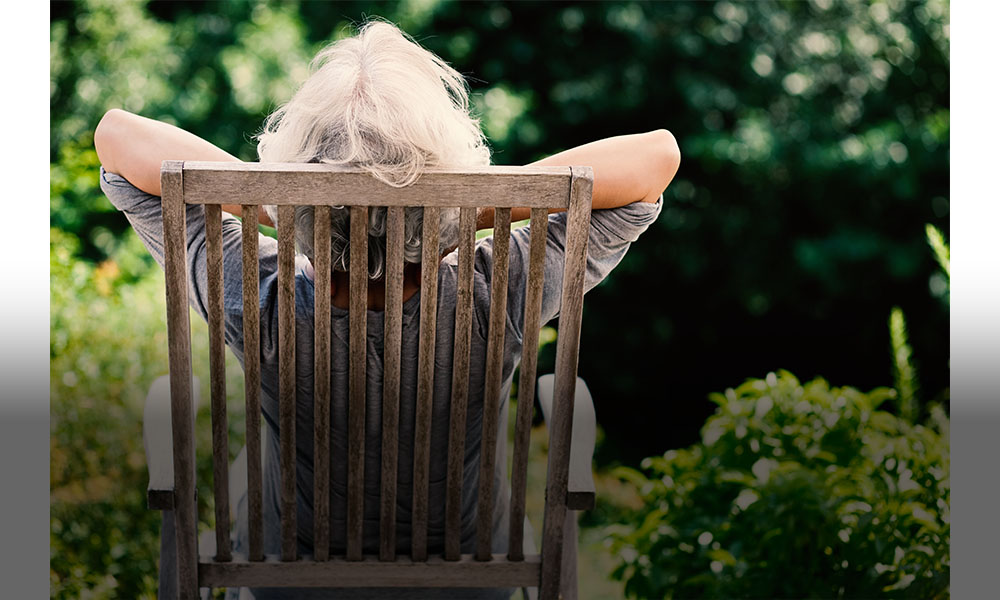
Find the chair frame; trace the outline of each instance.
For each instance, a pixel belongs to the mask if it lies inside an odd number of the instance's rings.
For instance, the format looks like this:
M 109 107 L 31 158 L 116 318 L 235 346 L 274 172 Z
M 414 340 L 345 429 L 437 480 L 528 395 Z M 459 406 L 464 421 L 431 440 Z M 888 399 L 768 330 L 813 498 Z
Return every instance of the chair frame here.
M 593 179 L 591 167 L 485 167 L 473 170 L 432 170 L 404 189 L 387 186 L 360 169 L 314 164 L 185 162 L 164 160 L 161 173 L 169 360 L 170 419 L 172 434 L 147 452 L 150 458 L 149 503 L 174 524 L 178 598 L 197 599 L 200 587 L 538 587 L 542 600 L 575 596 L 575 563 L 571 582 L 564 582 L 564 539 L 575 536 L 575 510 L 593 507 L 594 489 L 590 466 L 594 442 L 573 445 L 579 347 Z M 429 432 L 437 287 L 438 210 L 447 207 L 461 207 L 455 372 L 468 368 L 473 243 L 477 206 L 495 208 L 494 272 L 488 343 L 483 448 L 495 448 L 500 391 L 511 207 L 531 207 L 531 256 L 526 300 L 524 348 L 537 348 L 547 216 L 550 209 L 568 210 L 566 251 L 551 409 L 545 409 L 550 435 L 541 555 L 525 556 L 522 549 L 526 465 L 537 353 L 524 352 L 519 389 L 523 395 L 517 413 L 511 498 L 511 552 L 490 554 L 494 452 L 483 451 L 480 478 L 476 553 L 459 555 L 456 502 L 462 482 L 451 475 L 464 447 L 464 430 L 467 384 L 453 387 L 444 555 L 427 555 L 427 493 L 414 493 L 413 544 L 409 555 L 395 556 L 394 527 L 381 527 L 380 554 L 364 556 L 361 545 L 362 472 L 355 468 L 349 470 L 346 556 L 329 557 L 326 503 L 317 503 L 315 556 L 298 556 L 295 536 L 294 435 L 281 435 L 282 491 L 282 555 L 262 555 L 260 523 L 260 367 L 257 353 L 245 352 L 250 540 L 250 556 L 234 556 L 230 547 L 222 292 L 221 204 L 243 204 L 244 340 L 248 348 L 259 344 L 257 237 L 257 211 L 260 204 L 278 204 L 279 429 L 294 432 L 294 206 L 316 206 L 316 288 L 329 288 L 329 205 L 349 205 L 352 212 L 350 289 L 367 289 L 367 207 L 389 206 L 386 293 L 386 405 L 383 436 L 391 436 L 398 413 L 399 331 L 402 285 L 401 243 L 403 206 L 424 206 L 424 245 L 416 423 L 418 437 Z M 213 454 L 217 549 L 214 557 L 198 557 L 194 460 L 193 403 L 185 212 L 187 204 L 204 204 L 206 220 Z M 316 495 L 328 489 L 329 436 L 329 294 L 316 294 Z M 365 294 L 351 292 L 350 313 L 349 465 L 357 465 L 363 453 Z M 414 449 L 414 486 L 426 491 L 430 446 L 417 442 Z M 388 475 L 383 461 L 383 493 L 395 494 L 395 466 Z M 382 499 L 382 523 L 394 522 L 394 502 Z M 171 459 L 167 469 L 152 467 L 164 444 Z M 395 461 L 395 443 L 383 446 L 383 460 Z

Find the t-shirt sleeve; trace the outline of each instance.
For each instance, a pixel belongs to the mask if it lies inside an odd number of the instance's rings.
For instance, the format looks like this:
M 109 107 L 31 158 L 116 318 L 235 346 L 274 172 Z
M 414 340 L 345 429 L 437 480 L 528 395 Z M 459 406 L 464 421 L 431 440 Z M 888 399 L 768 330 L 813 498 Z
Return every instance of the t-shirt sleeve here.
M 144 192 L 119 175 L 107 172 L 102 167 L 100 173 L 100 187 L 114 207 L 122 212 L 149 252 L 162 268 L 164 261 L 162 210 L 160 197 Z M 222 228 L 224 292 L 224 302 L 226 313 L 226 337 L 228 343 L 241 348 L 241 332 L 232 326 L 228 317 L 231 312 L 241 312 L 242 306 L 242 223 L 234 217 L 223 211 Z M 207 318 L 208 284 L 206 257 L 207 249 L 204 209 L 199 205 L 187 205 L 185 214 L 187 237 L 187 273 L 189 303 L 203 318 Z M 259 234 L 260 277 L 262 281 L 276 271 L 277 242 L 273 239 Z
M 586 293 L 606 278 L 621 261 L 631 245 L 657 218 L 662 209 L 662 195 L 655 203 L 637 202 L 616 209 L 592 210 L 584 287 Z M 547 228 L 541 315 L 542 325 L 558 316 L 561 309 L 561 293 L 567 235 L 567 212 L 550 215 Z M 531 226 L 516 229 L 511 232 L 508 298 L 507 303 L 507 329 L 520 341 L 523 337 L 525 295 L 529 266 Z M 476 271 L 488 280 L 492 278 L 493 238 L 488 236 L 477 247 Z

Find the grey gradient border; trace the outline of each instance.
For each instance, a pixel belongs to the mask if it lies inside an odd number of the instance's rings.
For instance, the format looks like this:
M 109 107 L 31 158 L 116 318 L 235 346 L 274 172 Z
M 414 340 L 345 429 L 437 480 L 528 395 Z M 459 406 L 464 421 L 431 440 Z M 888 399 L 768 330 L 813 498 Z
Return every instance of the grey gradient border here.
M 3 598 L 46 598 L 49 578 L 49 428 L 48 343 L 49 339 L 48 246 L 49 199 L 47 182 L 48 132 L 48 5 L 44 3 L 23 3 L 11 6 L 11 12 L 0 23 L 0 41 L 3 45 L 3 75 L 8 92 L 1 95 L 5 117 L 0 156 L 8 174 L 3 206 L 3 227 L 0 239 L 3 289 L 0 295 L 0 467 L 5 484 L 0 495 L 0 577 Z
M 1000 136 L 996 115 L 997 98 L 995 78 L 985 76 L 996 54 L 996 25 L 1000 19 L 1000 7 L 995 3 L 961 3 L 953 7 L 951 31 L 952 84 L 951 233 L 952 266 L 951 303 L 952 430 L 951 435 L 952 521 L 951 596 L 958 600 L 996 597 L 1000 539 L 1000 440 L 1000 252 L 998 231 L 1000 195 L 996 181 L 997 163 L 994 148 Z

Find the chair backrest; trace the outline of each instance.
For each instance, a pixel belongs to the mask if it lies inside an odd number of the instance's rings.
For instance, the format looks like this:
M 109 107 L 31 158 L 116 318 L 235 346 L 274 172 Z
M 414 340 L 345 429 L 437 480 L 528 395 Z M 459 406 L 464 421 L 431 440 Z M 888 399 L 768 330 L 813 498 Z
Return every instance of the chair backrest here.
M 542 599 L 558 595 L 583 296 L 593 177 L 590 167 L 490 167 L 426 172 L 411 186 L 394 189 L 361 170 L 314 164 L 223 163 L 164 161 L 161 171 L 174 463 L 174 493 L 180 598 L 197 598 L 198 587 L 245 586 L 292 587 L 539 587 Z M 330 205 L 351 206 L 350 256 L 347 553 L 329 556 L 329 503 L 315 502 L 315 556 L 297 556 L 295 479 L 294 206 L 315 206 L 315 289 L 330 290 Z M 221 214 L 222 204 L 243 204 L 243 289 L 249 508 L 249 556 L 233 556 L 229 540 L 228 449 L 225 399 Z M 562 291 L 541 555 L 525 556 L 522 549 L 527 459 L 537 355 L 547 217 L 549 209 L 567 209 L 567 237 Z M 198 558 L 193 436 L 188 424 L 192 418 L 191 356 L 184 209 L 187 204 L 204 204 L 206 220 L 212 428 L 217 555 Z M 260 398 L 259 330 L 258 285 L 258 205 L 278 204 L 279 421 L 281 473 L 281 556 L 263 556 L 261 527 Z M 454 365 L 448 454 L 444 553 L 429 557 L 427 543 L 430 412 L 433 388 L 438 271 L 439 210 L 449 207 L 461 208 Z M 505 555 L 491 555 L 491 519 L 496 492 L 492 488 L 501 393 L 511 207 L 531 208 L 530 256 L 511 486 L 510 551 Z M 380 552 L 377 557 L 362 555 L 367 287 L 367 210 L 387 206 L 387 239 Z M 396 556 L 395 509 L 403 271 L 403 208 L 423 206 L 423 253 L 413 482 L 412 549 L 408 556 Z M 477 207 L 495 208 L 494 261 L 489 322 L 475 554 L 460 555 L 460 511 L 473 294 L 473 256 Z M 330 293 L 315 293 L 315 469 L 314 493 L 319 499 L 329 495 L 330 425 Z

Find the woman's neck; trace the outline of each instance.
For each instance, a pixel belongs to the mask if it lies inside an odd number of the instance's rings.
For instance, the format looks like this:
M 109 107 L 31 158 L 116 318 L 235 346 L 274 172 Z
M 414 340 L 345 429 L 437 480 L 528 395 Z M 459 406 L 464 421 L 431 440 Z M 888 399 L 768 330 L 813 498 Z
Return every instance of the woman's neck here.
M 331 301 L 334 306 L 348 310 L 350 301 L 350 288 L 349 284 L 350 276 L 348 272 L 333 271 L 331 281 Z M 403 302 L 409 300 L 420 288 L 421 270 L 419 264 L 408 263 L 404 266 L 403 281 Z M 367 304 L 367 310 L 385 311 L 385 288 L 384 279 L 368 281 Z

